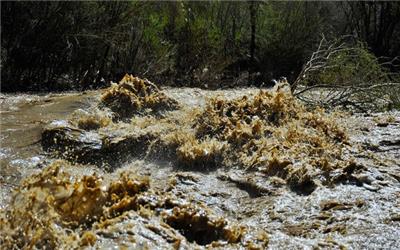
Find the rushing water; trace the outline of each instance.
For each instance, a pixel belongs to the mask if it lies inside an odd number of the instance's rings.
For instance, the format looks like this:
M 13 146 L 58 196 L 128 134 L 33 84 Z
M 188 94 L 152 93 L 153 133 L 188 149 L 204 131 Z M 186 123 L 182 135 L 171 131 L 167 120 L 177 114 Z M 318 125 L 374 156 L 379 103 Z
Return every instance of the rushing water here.
M 0 207 L 3 207 L 10 196 L 10 189 L 16 187 L 21 179 L 38 170 L 35 166 L 44 160 L 45 156 L 43 154 L 40 143 L 42 130 L 44 126 L 53 120 L 60 119 L 66 119 L 75 109 L 88 107 L 98 93 L 94 92 L 77 93 L 51 94 L 0 94 L 1 113 L 0 128 L 0 162 L 1 166 L 0 173 Z
M 70 92 L 58 94 L 0 94 L 0 163 L 1 167 L 0 172 L 0 208 L 4 207 L 10 197 L 10 191 L 17 186 L 21 179 L 33 173 L 40 171 L 36 166 L 46 160 L 46 156 L 42 150 L 40 141 L 43 128 L 48 124 L 55 120 L 61 121 L 67 119 L 75 111 L 79 109 L 84 110 L 93 105 L 100 95 L 100 91 L 89 91 L 84 93 L 76 92 Z M 246 94 L 254 94 L 254 89 L 232 91 L 228 92 L 219 91 L 213 92 L 197 89 L 183 88 L 181 89 L 170 89 L 169 92 L 172 97 L 176 98 L 192 107 L 204 106 L 206 98 L 212 93 L 229 98 L 234 98 Z
M 184 199 L 201 201 L 217 214 L 253 229 L 261 229 L 267 231 L 270 249 L 328 248 L 375 249 L 395 249 L 400 247 L 400 174 L 400 149 L 398 143 L 400 139 L 400 114 L 395 112 L 391 114 L 376 114 L 367 117 L 353 116 L 345 121 L 351 134 L 351 139 L 366 151 L 353 156 L 364 168 L 355 179 L 360 180 L 357 185 L 353 183 L 335 185 L 331 187 L 319 186 L 309 195 L 299 195 L 286 188 L 269 185 L 264 177 L 238 169 L 219 169 L 211 172 L 183 171 L 163 162 L 152 162 L 134 159 L 121 165 L 116 172 L 126 170 L 150 176 L 152 188 L 163 191 L 173 177 L 175 181 L 175 194 Z M 39 95 L 1 95 L 0 174 L 0 209 L 4 209 L 10 201 L 11 193 L 23 178 L 42 171 L 43 166 L 54 159 L 43 152 L 40 141 L 43 128 L 52 121 L 67 119 L 76 109 L 85 109 L 92 105 L 99 97 L 99 91 L 92 92 Z M 150 248 L 158 247 L 162 249 L 173 247 L 167 241 L 161 241 L 165 235 L 156 236 L 154 232 L 137 226 L 137 221 L 141 219 L 135 214 L 128 214 L 125 220 L 114 220 L 112 227 L 96 231 L 97 242 L 95 246 L 104 249 L 112 247 Z M 252 89 L 221 91 L 206 91 L 198 89 L 165 89 L 168 95 L 190 107 L 204 106 L 207 98 L 211 96 L 220 95 L 230 98 L 253 94 L 258 90 Z M 74 167 L 75 176 L 90 175 L 94 173 L 109 181 L 115 179 L 116 174 L 108 173 L 91 165 Z M 183 230 L 179 231 L 190 241 L 199 237 Z M 388 125 L 378 119 L 391 115 Z M 135 240 L 129 241 L 131 235 L 137 235 Z M 205 239 L 197 239 L 197 244 Z M 188 249 L 194 246 L 189 244 Z

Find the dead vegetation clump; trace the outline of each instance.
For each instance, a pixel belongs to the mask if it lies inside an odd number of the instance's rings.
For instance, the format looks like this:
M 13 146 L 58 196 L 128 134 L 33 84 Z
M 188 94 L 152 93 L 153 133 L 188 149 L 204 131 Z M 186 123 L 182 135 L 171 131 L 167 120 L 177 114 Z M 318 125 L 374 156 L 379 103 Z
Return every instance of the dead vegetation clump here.
M 319 183 L 330 185 L 333 180 L 332 174 L 334 170 L 340 170 L 352 164 L 343 157 L 343 150 L 348 146 L 348 138 L 346 132 L 336 121 L 342 114 L 338 113 L 328 113 L 322 109 L 309 110 L 294 98 L 289 88 L 283 85 L 279 85 L 271 91 L 261 91 L 252 98 L 244 97 L 233 100 L 227 100 L 217 97 L 209 100 L 204 110 L 199 110 L 190 114 L 182 115 L 179 120 L 168 116 L 158 121 L 155 117 L 145 128 L 160 123 L 164 129 L 155 143 L 155 148 L 150 149 L 159 154 L 167 155 L 179 165 L 188 168 L 192 167 L 205 169 L 220 166 L 229 167 L 238 166 L 263 172 L 268 176 L 275 176 L 285 180 L 289 187 L 301 193 L 311 193 Z M 189 111 L 182 110 L 179 112 L 184 113 Z
M 70 180 L 71 176 L 61 170 L 62 162 L 56 162 L 49 168 L 44 169 L 42 173 L 30 177 L 24 181 L 20 188 L 16 190 L 12 200 L 10 209 L 1 213 L 2 221 L 1 233 L 4 237 L 1 243 L 1 248 L 6 249 L 22 248 L 33 249 L 49 248 L 54 249 L 64 243 L 70 244 L 75 247 L 80 238 L 79 233 L 68 234 L 66 230 L 62 229 L 62 224 L 68 224 L 70 218 L 80 220 L 85 218 L 88 211 L 95 216 L 99 213 L 98 207 L 88 204 L 89 198 L 97 197 L 103 200 L 104 198 L 97 195 L 102 193 L 96 186 L 92 186 L 91 181 L 87 180 L 73 184 Z M 80 203 L 76 203 L 76 210 L 65 219 L 62 215 L 69 213 L 62 208 L 64 204 L 69 204 L 68 199 L 72 197 L 71 204 L 76 202 L 76 197 L 87 190 L 88 198 Z
M 213 211 L 200 202 L 193 203 L 181 198 L 177 198 L 173 192 L 150 188 L 150 179 L 146 176 L 139 176 L 126 170 L 115 175 L 100 177 L 95 175 L 85 176 L 79 178 L 68 172 L 68 163 L 60 160 L 45 168 L 40 174 L 33 175 L 24 180 L 20 188 L 16 190 L 11 203 L 9 207 L 0 213 L 0 220 L 2 225 L 0 232 L 4 236 L 0 243 L 1 248 L 7 249 L 18 248 L 61 248 L 65 247 L 76 248 L 80 246 L 97 244 L 98 232 L 108 231 L 110 225 L 124 220 L 128 213 L 135 213 L 142 218 L 133 222 L 138 231 L 138 238 L 147 233 L 142 230 L 150 230 L 147 237 L 151 237 L 151 232 L 158 231 L 160 235 L 168 235 L 165 244 L 179 244 L 183 240 L 201 245 L 206 245 L 220 241 L 224 241 L 241 244 L 245 229 L 234 224 L 223 218 L 214 215 Z
M 163 216 L 166 223 L 177 230 L 181 230 L 186 238 L 191 242 L 195 242 L 200 245 L 207 245 L 220 239 L 226 240 L 229 243 L 238 243 L 245 233 L 244 228 L 241 228 L 229 225 L 228 222 L 220 217 L 210 215 L 207 208 L 195 207 L 191 205 L 185 205 L 181 206 L 176 206 L 171 209 L 164 211 L 162 216 Z
M 156 85 L 147 80 L 145 80 L 126 74 L 118 84 L 113 83 L 111 87 L 105 91 L 101 97 L 101 104 L 110 109 L 117 115 L 117 119 L 123 119 L 130 118 L 136 114 L 153 113 L 158 114 L 163 111 L 176 109 L 178 107 L 178 103 L 161 92 Z
M 73 113 L 71 120 L 72 124 L 80 129 L 82 129 L 88 131 L 93 130 L 97 130 L 101 128 L 106 127 L 112 123 L 112 116 L 108 113 L 104 111 L 96 109 L 94 110 L 90 110 L 93 112 L 89 112 L 82 110 L 78 110 Z
M 281 85 L 270 91 L 261 91 L 253 98 L 244 97 L 233 101 L 227 101 L 218 97 L 210 100 L 205 109 L 195 120 L 194 127 L 196 137 L 199 141 L 207 137 L 226 145 L 227 155 L 237 163 L 246 168 L 256 168 L 270 176 L 276 176 L 286 179 L 289 185 L 294 188 L 309 186 L 315 186 L 314 182 L 317 176 L 327 175 L 333 169 L 345 167 L 348 163 L 342 159 L 342 152 L 348 141 L 346 133 L 336 121 L 338 114 L 328 114 L 322 109 L 308 110 L 293 97 L 289 89 Z
M 147 151 L 147 158 L 166 160 L 170 160 L 178 166 L 188 169 L 208 170 L 227 165 L 225 162 L 227 149 L 229 145 L 225 142 L 220 141 L 214 138 L 205 138 L 200 140 L 195 137 L 194 131 L 190 127 L 193 122 L 193 118 L 187 118 L 173 124 L 169 118 L 160 123 L 164 124 L 163 129 L 157 129 L 158 138 L 154 141 L 151 144 Z
M 339 169 L 343 169 L 351 163 L 343 157 L 343 151 L 349 142 L 346 132 L 336 121 L 341 115 L 340 113 L 328 113 L 322 109 L 309 110 L 294 98 L 287 86 L 279 85 L 271 91 L 261 91 L 251 98 L 245 96 L 234 100 L 226 100 L 220 97 L 210 99 L 203 110 L 192 110 L 182 109 L 160 119 L 155 117 L 140 118 L 136 117 L 132 120 L 132 124 L 137 129 L 157 134 L 157 139 L 150 144 L 147 155 L 161 155 L 173 161 L 178 165 L 187 168 L 208 169 L 221 166 L 226 167 L 238 166 L 263 172 L 268 176 L 274 176 L 284 179 L 291 188 L 307 193 L 312 192 L 318 183 L 331 184 L 331 171 Z
M 269 126 L 279 126 L 286 123 L 290 120 L 298 118 L 298 113 L 302 111 L 303 107 L 299 103 L 295 101 L 293 96 L 288 92 L 280 88 L 275 91 L 261 91 L 251 99 L 246 96 L 236 100 L 228 101 L 219 97 L 211 99 L 208 103 L 203 114 L 199 116 L 196 122 L 196 133 L 197 137 L 211 136 L 215 136 L 221 139 L 235 142 L 239 142 L 247 137 L 263 136 L 262 132 L 268 129 Z
M 62 161 L 57 161 L 38 174 L 26 178 L 20 188 L 16 190 L 10 207 L 2 216 L 2 233 L 5 237 L 2 245 L 5 249 L 20 248 L 56 248 L 68 246 L 72 248 L 77 248 L 81 245 L 93 245 L 97 238 L 91 230 L 83 230 L 90 228 L 90 225 L 105 217 L 104 211 L 107 206 L 120 202 L 123 198 L 116 199 L 115 196 L 120 197 L 122 193 L 127 192 L 127 196 L 132 195 L 148 187 L 148 180 L 136 177 L 128 180 L 123 176 L 117 181 L 110 184 L 105 183 L 103 179 L 95 175 L 83 177 L 77 180 L 67 172 L 62 169 L 69 165 Z
M 227 144 L 219 141 L 215 139 L 207 139 L 200 142 L 194 139 L 187 141 L 177 148 L 176 152 L 178 160 L 183 166 L 188 167 L 192 167 L 197 168 L 207 166 L 205 167 L 212 168 L 216 167 L 222 163 Z
M 113 86 L 103 94 L 102 100 L 111 109 L 117 108 L 132 115 L 130 123 L 112 123 L 116 126 L 108 126 L 109 130 L 104 129 L 100 131 L 105 138 L 101 140 L 107 142 L 110 132 L 118 132 L 118 143 L 122 145 L 131 145 L 134 140 L 136 147 L 124 147 L 114 150 L 104 150 L 105 153 L 130 154 L 135 152 L 125 152 L 129 148 L 139 149 L 146 158 L 168 160 L 181 167 L 205 169 L 237 166 L 262 172 L 269 176 L 275 176 L 285 180 L 290 187 L 296 190 L 311 191 L 320 183 L 329 185 L 335 177 L 331 176 L 334 170 L 343 169 L 351 164 L 343 153 L 349 143 L 346 132 L 336 121 L 342 115 L 337 112 L 329 113 L 320 108 L 310 110 L 295 99 L 287 83 L 278 84 L 274 89 L 266 91 L 260 90 L 255 96 L 228 100 L 218 97 L 208 100 L 204 109 L 181 108 L 161 116 L 137 114 L 138 108 L 142 110 L 146 107 L 164 106 L 167 108 L 178 105 L 170 105 L 173 101 L 158 91 L 157 87 L 145 80 L 126 75 L 119 85 Z M 129 108 L 125 105 L 113 104 L 129 102 Z M 88 129 L 98 125 L 87 125 Z M 136 134 L 146 135 L 139 138 Z M 127 117 L 124 113 L 121 117 Z

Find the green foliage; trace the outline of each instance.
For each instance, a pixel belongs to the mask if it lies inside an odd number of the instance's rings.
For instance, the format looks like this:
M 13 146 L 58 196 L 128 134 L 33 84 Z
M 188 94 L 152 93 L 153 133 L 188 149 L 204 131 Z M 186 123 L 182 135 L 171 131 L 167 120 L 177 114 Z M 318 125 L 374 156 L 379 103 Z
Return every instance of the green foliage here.
M 103 77 L 106 81 L 119 79 L 126 73 L 131 73 L 160 83 L 203 86 L 211 82 L 221 82 L 223 78 L 231 82 L 244 75 L 249 75 L 242 83 L 251 82 L 253 72 L 260 76 L 256 83 L 270 82 L 272 78 L 287 77 L 292 83 L 308 57 L 316 49 L 321 32 L 336 37 L 340 29 L 354 24 L 346 22 L 338 3 L 322 2 L 240 2 L 213 1 L 207 2 L 177 1 L 165 2 L 125 1 L 41 2 L 18 1 L 2 3 L 1 12 L 2 43 L 1 48 L 1 77 L 3 90 L 51 90 L 63 88 L 86 88 L 97 85 Z M 362 62 L 351 61 L 347 54 L 339 55 L 331 63 L 338 63 L 345 66 L 324 73 L 317 81 L 331 81 L 339 74 L 344 80 L 364 77 L 369 74 L 380 74 L 359 71 L 359 68 L 367 68 L 375 64 L 366 50 L 360 48 L 358 56 Z M 393 34 L 388 41 L 393 39 L 400 31 L 397 26 L 390 26 Z M 391 13 L 386 21 L 390 24 L 395 22 L 396 13 Z M 356 4 L 355 7 L 362 15 L 365 4 Z M 388 9 L 391 5 L 395 11 L 396 4 L 384 4 Z
M 370 52 L 368 50 L 361 42 L 352 47 L 348 47 L 338 51 L 337 53 L 332 53 L 327 60 L 326 65 L 320 70 L 315 71 L 313 75 L 312 73 L 305 82 L 307 84 L 336 85 L 347 85 L 351 86 L 358 85 L 368 85 L 372 83 L 386 82 L 388 79 L 387 71 L 379 64 L 377 57 Z
M 275 73 L 292 78 L 296 76 L 304 61 L 319 39 L 319 34 L 324 30 L 329 30 L 325 22 L 324 18 L 320 13 L 325 12 L 329 5 L 321 3 L 293 2 L 275 2 L 264 6 L 260 10 L 259 20 L 260 26 L 259 37 L 260 35 L 260 50 L 259 48 L 260 58 L 264 64 L 269 65 L 272 71 L 279 71 Z
M 358 42 L 345 42 L 341 39 L 329 42 L 323 38 L 318 49 L 309 60 L 303 69 L 301 75 L 297 80 L 302 87 L 294 93 L 306 98 L 307 102 L 331 108 L 337 106 L 342 106 L 354 108 L 363 111 L 370 109 L 381 110 L 396 108 L 400 104 L 399 100 L 400 96 L 398 90 L 400 82 L 400 78 L 398 73 L 390 72 L 388 68 L 384 67 L 385 63 L 380 62 L 376 56 L 369 51 L 364 43 Z M 394 65 L 392 61 L 389 65 Z M 312 90 L 318 92 L 309 92 Z

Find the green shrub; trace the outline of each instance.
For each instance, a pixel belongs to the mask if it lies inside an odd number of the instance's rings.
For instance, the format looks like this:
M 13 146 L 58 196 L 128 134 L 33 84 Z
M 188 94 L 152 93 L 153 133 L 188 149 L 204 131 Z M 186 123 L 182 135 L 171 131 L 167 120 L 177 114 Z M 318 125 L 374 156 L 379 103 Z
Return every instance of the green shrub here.
M 389 71 L 379 59 L 373 54 L 368 49 L 363 43 L 358 42 L 346 43 L 341 40 L 330 42 L 323 39 L 320 44 L 318 51 L 314 52 L 309 61 L 305 65 L 299 77 L 295 83 L 295 87 L 301 84 L 301 88 L 295 89 L 295 94 L 309 103 L 329 107 L 341 106 L 355 108 L 362 111 L 371 110 L 382 110 L 391 109 L 400 106 L 400 96 L 399 91 L 394 90 L 399 88 L 399 76 Z

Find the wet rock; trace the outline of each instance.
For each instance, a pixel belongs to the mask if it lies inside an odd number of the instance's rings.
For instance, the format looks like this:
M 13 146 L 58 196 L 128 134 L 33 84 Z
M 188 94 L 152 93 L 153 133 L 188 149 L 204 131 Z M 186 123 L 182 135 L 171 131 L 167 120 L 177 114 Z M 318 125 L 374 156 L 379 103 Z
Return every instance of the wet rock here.
M 351 206 L 348 204 L 342 203 L 336 200 L 328 200 L 320 203 L 320 206 L 322 211 L 333 210 L 346 210 L 351 209 Z
M 389 219 L 391 221 L 396 222 L 400 222 L 400 214 L 392 214 Z
M 386 127 L 390 124 L 387 122 L 381 121 L 382 122 L 378 122 L 376 125 L 379 127 Z
M 372 174 L 366 173 L 361 173 L 359 174 L 353 175 L 358 182 L 361 183 L 371 184 L 374 180 L 375 182 L 375 178 L 370 175 Z
M 271 189 L 261 184 L 265 184 L 265 180 L 257 180 L 257 178 L 248 177 L 244 176 L 239 176 L 224 174 L 222 174 L 217 177 L 221 180 L 228 181 L 234 183 L 238 188 L 243 190 L 247 192 L 248 193 L 250 197 L 258 197 L 273 193 Z
M 383 140 L 379 142 L 379 145 L 384 146 L 400 146 L 400 139 L 393 139 L 391 140 Z
M 376 192 L 377 191 L 381 188 L 380 187 L 372 185 L 371 185 L 364 183 L 361 185 L 366 189 L 370 191 Z
M 128 134 L 121 131 L 108 130 L 100 131 L 88 131 L 77 128 L 65 122 L 61 123 L 57 122 L 51 124 L 44 129 L 41 142 L 44 150 L 74 162 L 97 164 L 101 165 L 108 164 L 113 166 L 126 160 L 131 157 L 136 157 L 144 155 L 150 142 L 154 137 L 150 134 L 145 133 L 141 134 Z

